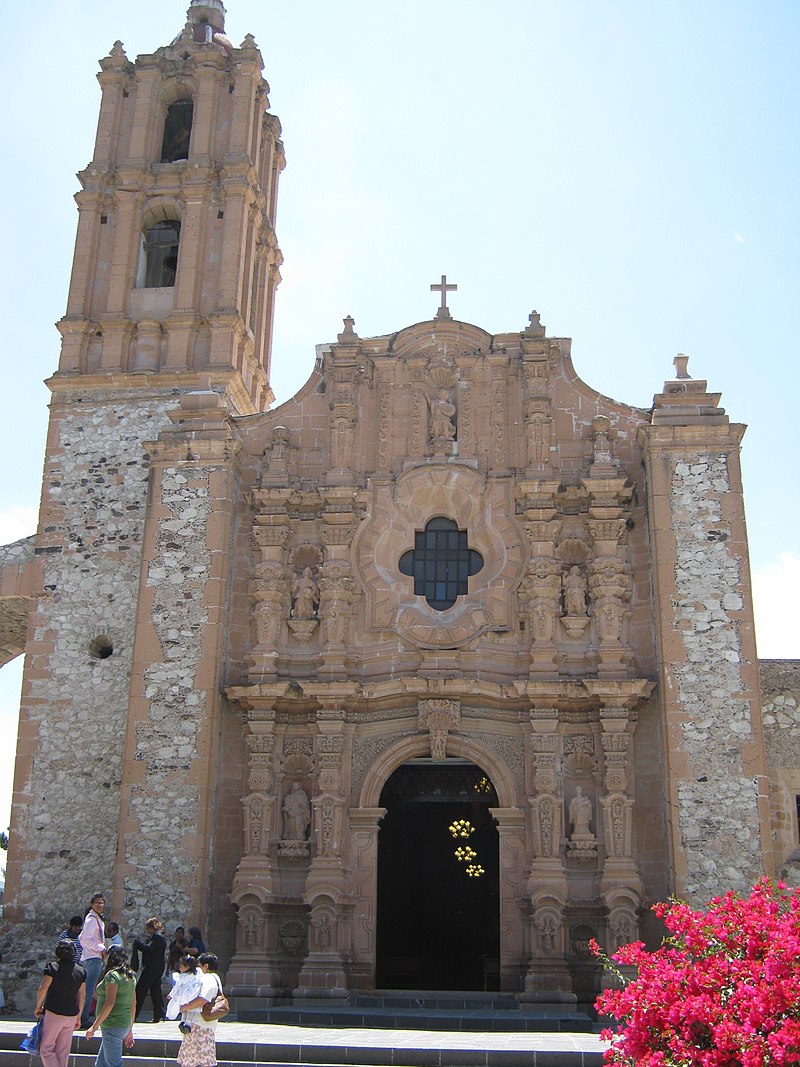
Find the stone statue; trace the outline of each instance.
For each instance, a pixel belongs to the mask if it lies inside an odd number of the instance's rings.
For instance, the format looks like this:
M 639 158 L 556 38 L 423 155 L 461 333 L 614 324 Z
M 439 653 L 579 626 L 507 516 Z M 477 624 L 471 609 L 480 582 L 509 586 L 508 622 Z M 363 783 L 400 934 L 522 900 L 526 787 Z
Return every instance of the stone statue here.
M 578 565 L 573 565 L 563 577 L 564 601 L 566 614 L 570 616 L 583 616 L 586 612 L 586 600 L 587 582 Z
M 590 822 L 592 815 L 592 805 L 590 799 L 584 795 L 581 786 L 577 786 L 569 805 L 569 819 L 573 829 L 573 835 L 591 835 Z
M 284 823 L 283 841 L 305 841 L 308 828 L 311 821 L 311 809 L 308 795 L 302 788 L 299 782 L 295 781 L 290 791 L 286 794 L 283 805 Z
M 295 581 L 293 591 L 295 598 L 294 606 L 291 611 L 291 618 L 301 620 L 312 620 L 315 616 L 315 607 L 319 600 L 318 587 L 312 576 L 311 568 L 307 566 L 304 570 L 302 576 Z
M 442 438 L 453 440 L 455 436 L 455 426 L 453 421 L 456 411 L 455 406 L 451 403 L 448 389 L 440 388 L 437 398 L 431 399 L 430 404 L 431 411 L 430 426 L 430 434 L 433 439 Z

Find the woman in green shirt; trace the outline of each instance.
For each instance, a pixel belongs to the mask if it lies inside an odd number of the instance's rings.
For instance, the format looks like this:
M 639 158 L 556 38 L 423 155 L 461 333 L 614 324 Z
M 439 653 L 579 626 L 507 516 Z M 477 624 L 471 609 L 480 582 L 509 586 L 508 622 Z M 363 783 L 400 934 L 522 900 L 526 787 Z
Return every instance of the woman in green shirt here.
M 99 1027 L 102 1041 L 94 1067 L 121 1067 L 123 1043 L 130 1048 L 133 1043 L 132 1028 L 136 1009 L 135 996 L 135 974 L 129 965 L 128 956 L 124 948 L 114 945 L 108 950 L 105 968 L 96 989 L 97 1001 L 97 1011 L 95 1021 L 85 1034 L 87 1038 L 94 1038 Z

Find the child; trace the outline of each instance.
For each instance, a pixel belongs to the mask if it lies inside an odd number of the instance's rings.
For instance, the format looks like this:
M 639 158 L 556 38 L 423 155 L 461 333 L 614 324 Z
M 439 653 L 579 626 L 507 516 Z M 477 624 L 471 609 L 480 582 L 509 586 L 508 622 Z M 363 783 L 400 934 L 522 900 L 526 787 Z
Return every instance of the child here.
M 173 986 L 168 998 L 166 1013 L 167 1019 L 173 1020 L 182 1014 L 180 1008 L 181 1003 L 188 1003 L 200 995 L 202 985 L 200 977 L 196 974 L 197 962 L 196 958 L 190 955 L 184 955 L 178 962 L 178 972 L 173 972 Z M 188 1033 L 191 1029 L 191 1025 L 184 1014 L 179 1024 L 179 1028 L 182 1033 Z

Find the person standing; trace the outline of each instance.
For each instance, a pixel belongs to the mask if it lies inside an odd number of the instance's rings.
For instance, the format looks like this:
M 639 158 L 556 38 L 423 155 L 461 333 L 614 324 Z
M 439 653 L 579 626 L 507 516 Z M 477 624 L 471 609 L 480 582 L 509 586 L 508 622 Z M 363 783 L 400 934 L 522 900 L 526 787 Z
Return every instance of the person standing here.
M 202 1016 L 202 1007 L 207 1004 L 213 1004 L 217 996 L 222 993 L 222 985 L 217 973 L 218 957 L 213 953 L 205 952 L 198 959 L 197 973 L 201 980 L 201 991 L 196 997 L 186 1003 L 180 1005 L 180 1009 L 190 1027 L 183 1035 L 177 1058 L 178 1067 L 216 1067 L 216 1020 L 205 1020 Z
M 135 1018 L 138 1018 L 148 994 L 150 994 L 153 1007 L 153 1022 L 158 1023 L 166 1017 L 161 986 L 161 981 L 164 971 L 167 944 L 163 934 L 163 925 L 157 917 L 151 917 L 146 924 L 147 938 L 143 941 L 136 939 L 133 943 L 133 948 L 141 957 L 142 970 L 136 985 L 136 1003 Z
M 80 935 L 83 925 L 83 918 L 78 915 L 72 917 L 69 921 L 68 927 L 64 929 L 58 937 L 57 944 L 64 943 L 68 943 L 73 946 L 75 954 L 75 963 L 80 963 L 82 950 L 80 942 Z
M 167 970 L 170 974 L 178 970 L 178 964 L 181 958 L 187 954 L 189 943 L 185 936 L 185 931 L 183 926 L 179 926 L 175 928 L 174 939 L 169 943 L 167 962 Z
M 102 893 L 97 893 L 92 896 L 89 909 L 85 917 L 79 939 L 82 949 L 81 960 L 86 976 L 86 994 L 81 1016 L 81 1029 L 89 1028 L 92 1011 L 92 1000 L 96 986 L 106 958 L 106 948 L 104 938 L 104 925 L 102 912 L 106 902 Z
M 189 927 L 189 953 L 198 957 L 207 950 L 204 943 L 201 930 L 195 926 Z
M 120 927 L 116 922 L 108 921 L 105 927 L 105 934 L 107 949 L 113 946 L 124 947 L 123 939 L 120 933 Z
M 55 950 L 56 959 L 45 966 L 43 976 L 37 995 L 35 1014 L 37 1018 L 44 1016 L 39 1053 L 43 1067 L 66 1067 L 70 1056 L 73 1033 L 80 1027 L 80 1015 L 84 1004 L 86 975 L 82 966 L 76 962 L 74 946 L 66 940 L 58 943 Z
M 123 1041 L 128 1048 L 134 1044 L 132 1030 L 135 1011 L 135 974 L 130 967 L 127 954 L 123 948 L 116 946 L 109 949 L 103 974 L 97 986 L 97 1017 L 86 1033 L 87 1039 L 94 1039 L 99 1028 L 101 1032 L 101 1044 L 94 1067 L 122 1067 Z

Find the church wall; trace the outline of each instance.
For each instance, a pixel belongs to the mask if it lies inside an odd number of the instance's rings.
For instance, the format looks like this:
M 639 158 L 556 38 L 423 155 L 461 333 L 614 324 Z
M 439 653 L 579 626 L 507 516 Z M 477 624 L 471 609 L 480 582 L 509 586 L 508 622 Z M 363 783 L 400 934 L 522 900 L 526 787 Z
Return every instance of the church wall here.
M 800 661 L 784 660 L 762 660 L 759 664 L 763 709 L 763 723 L 767 764 L 771 783 L 771 824 L 775 850 L 776 874 L 790 885 L 800 886 L 800 827 L 798 823 L 798 798 L 800 794 Z
M 116 853 L 123 753 L 136 616 L 148 474 L 142 440 L 157 433 L 166 421 L 166 400 L 152 396 L 95 391 L 53 399 L 36 555 L 43 561 L 43 593 L 30 619 L 13 798 L 12 843 L 8 867 L 5 920 L 17 923 L 13 941 L 2 946 L 8 979 L 31 995 L 40 978 L 36 970 L 28 978 L 24 960 L 48 958 L 54 937 L 71 915 L 86 907 L 93 891 L 105 891 L 118 915 L 123 901 L 110 899 Z M 103 659 L 106 644 L 114 650 Z
M 700 905 L 725 888 L 746 891 L 769 865 L 769 839 L 765 822 L 767 789 L 762 758 L 760 716 L 746 542 L 737 449 L 743 428 L 719 423 L 715 424 L 651 428 L 648 466 L 650 517 L 653 543 L 667 754 L 665 770 L 669 790 L 674 873 L 673 891 Z
M 651 915 L 647 904 L 667 899 L 672 889 L 667 856 L 664 843 L 667 839 L 666 806 L 666 795 L 664 779 L 664 756 L 661 725 L 662 709 L 660 695 L 656 692 L 638 706 L 638 721 L 634 737 L 635 805 L 634 823 L 635 827 L 637 864 L 642 880 L 646 904 L 641 916 L 642 937 L 655 948 L 660 942 L 664 927 Z

